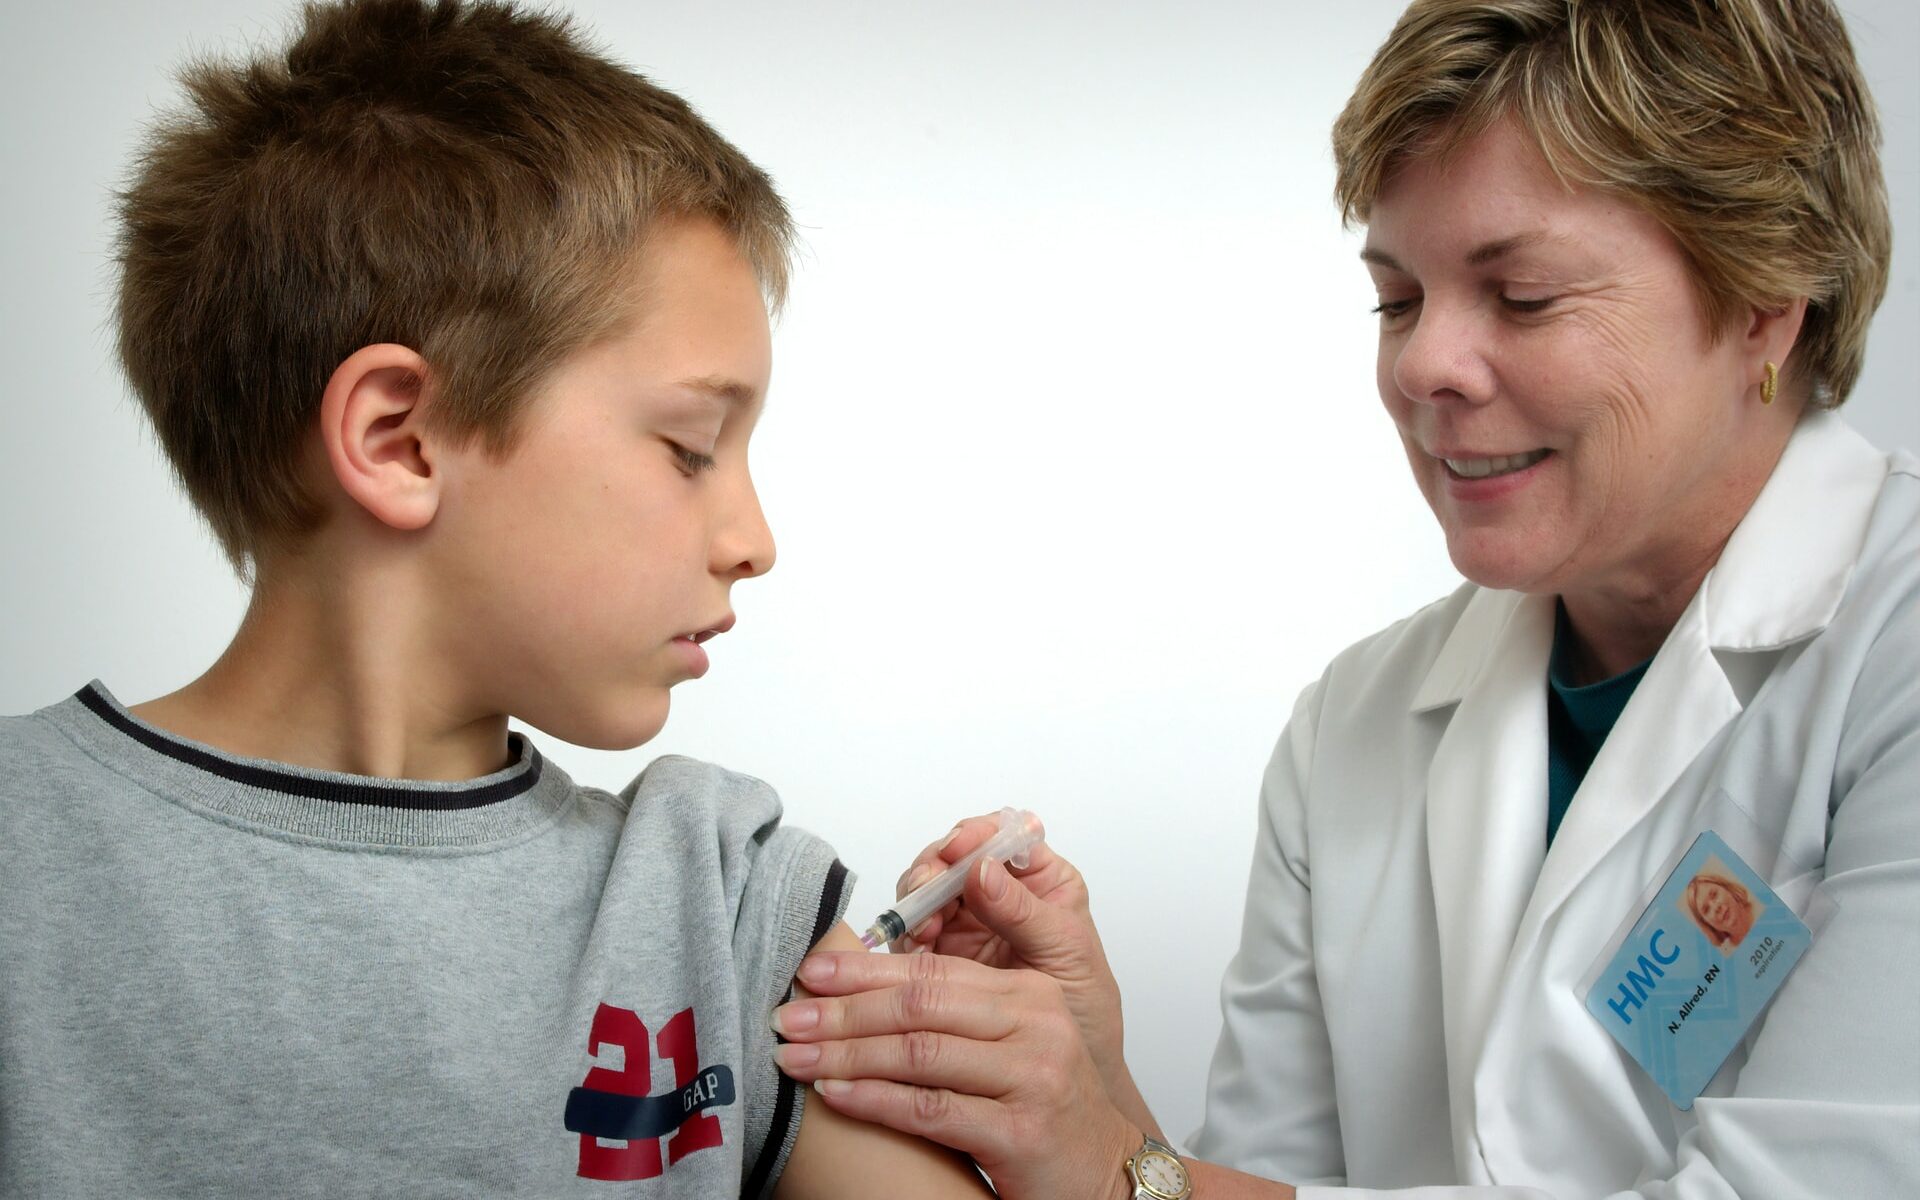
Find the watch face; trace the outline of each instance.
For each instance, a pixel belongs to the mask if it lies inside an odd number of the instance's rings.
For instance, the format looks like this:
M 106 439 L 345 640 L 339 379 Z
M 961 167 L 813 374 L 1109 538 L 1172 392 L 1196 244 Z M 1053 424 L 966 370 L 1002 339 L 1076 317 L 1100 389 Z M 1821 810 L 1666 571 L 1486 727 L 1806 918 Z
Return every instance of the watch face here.
M 1188 1175 L 1183 1165 L 1173 1156 L 1157 1151 L 1148 1151 L 1137 1159 L 1137 1170 L 1140 1182 L 1156 1195 L 1170 1199 L 1182 1196 L 1188 1185 Z

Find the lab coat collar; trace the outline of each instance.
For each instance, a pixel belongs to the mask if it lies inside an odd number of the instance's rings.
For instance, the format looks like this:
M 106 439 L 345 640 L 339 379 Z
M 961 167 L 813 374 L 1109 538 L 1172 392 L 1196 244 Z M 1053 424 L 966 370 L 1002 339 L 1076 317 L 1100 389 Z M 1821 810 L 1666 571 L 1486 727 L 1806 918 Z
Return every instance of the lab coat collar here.
M 1708 644 L 1716 650 L 1742 652 L 1778 650 L 1821 632 L 1831 621 L 1846 590 L 1886 474 L 1888 459 L 1835 414 L 1821 410 L 1803 416 L 1773 473 L 1702 584 L 1702 608 Z
M 1709 644 L 1715 651 L 1754 652 L 1777 650 L 1818 633 L 1831 621 L 1849 582 L 1886 469 L 1887 458 L 1832 412 L 1810 412 L 1801 419 L 1770 477 L 1704 581 L 1698 598 Z M 1459 702 L 1493 660 L 1501 631 L 1507 626 L 1520 599 L 1516 594 L 1477 589 L 1411 700 L 1416 714 Z
M 1456 703 L 1465 696 L 1493 660 L 1502 634 L 1516 608 L 1527 598 L 1522 593 L 1475 588 L 1415 694 L 1410 711 L 1421 713 Z

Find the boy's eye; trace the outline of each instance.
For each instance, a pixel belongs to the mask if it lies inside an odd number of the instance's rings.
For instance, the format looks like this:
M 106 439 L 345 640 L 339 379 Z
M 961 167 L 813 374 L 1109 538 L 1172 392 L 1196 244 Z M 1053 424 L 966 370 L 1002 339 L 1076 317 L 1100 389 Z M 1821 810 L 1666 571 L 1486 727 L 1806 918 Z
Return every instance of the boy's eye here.
M 683 470 L 690 475 L 696 474 L 715 468 L 716 460 L 713 456 L 693 451 L 674 443 L 670 443 L 675 456 Z
M 1370 310 L 1374 314 L 1389 320 L 1403 315 L 1409 311 L 1417 301 L 1414 298 L 1388 301 L 1384 300 Z

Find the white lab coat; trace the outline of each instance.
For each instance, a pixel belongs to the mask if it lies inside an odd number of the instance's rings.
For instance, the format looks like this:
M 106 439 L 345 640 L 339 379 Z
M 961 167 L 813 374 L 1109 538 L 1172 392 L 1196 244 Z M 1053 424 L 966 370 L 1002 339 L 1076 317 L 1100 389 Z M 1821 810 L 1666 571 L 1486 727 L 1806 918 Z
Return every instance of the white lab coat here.
M 1546 681 L 1555 599 L 1467 587 L 1343 653 L 1300 699 L 1266 773 L 1241 946 L 1223 981 L 1224 1031 L 1212 1066 L 1204 1126 L 1189 1143 L 1196 1156 L 1302 1186 L 1302 1198 L 1346 1199 L 1420 1185 L 1423 1200 L 1830 1197 L 1869 1200 L 1920 1197 L 1920 463 L 1879 453 L 1830 413 L 1804 417 L 1770 480 L 1661 648 L 1585 779 L 1548 854 Z M 1678 1111 L 1584 1008 L 1578 984 L 1645 899 L 1662 865 L 1705 828 L 1722 832 L 1791 906 L 1837 906 L 1795 971 L 1690 1112 Z

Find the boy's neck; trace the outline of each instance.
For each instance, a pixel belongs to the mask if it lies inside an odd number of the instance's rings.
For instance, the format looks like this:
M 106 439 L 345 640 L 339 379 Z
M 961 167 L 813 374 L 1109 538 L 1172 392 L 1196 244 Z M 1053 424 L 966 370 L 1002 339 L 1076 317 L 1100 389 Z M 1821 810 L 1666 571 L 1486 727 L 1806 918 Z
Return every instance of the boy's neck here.
M 170 733 L 236 755 L 319 769 L 376 777 L 450 781 L 476 778 L 501 769 L 509 762 L 506 715 L 474 710 L 450 685 L 427 630 L 432 627 L 407 580 L 364 576 L 356 580 L 305 573 L 259 584 L 240 629 L 224 653 L 203 675 L 178 691 L 130 708 L 136 716 Z

